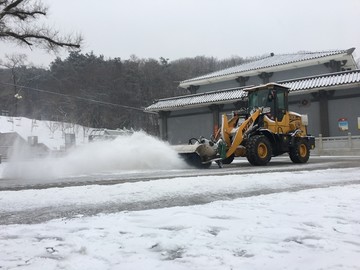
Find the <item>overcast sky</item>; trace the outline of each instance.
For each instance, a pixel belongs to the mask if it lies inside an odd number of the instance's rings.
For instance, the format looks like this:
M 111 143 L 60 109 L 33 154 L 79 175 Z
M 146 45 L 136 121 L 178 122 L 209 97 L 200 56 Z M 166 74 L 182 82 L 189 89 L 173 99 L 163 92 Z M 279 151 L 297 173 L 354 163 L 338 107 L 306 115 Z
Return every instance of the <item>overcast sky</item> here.
M 360 0 L 204 0 L 60 0 L 42 0 L 49 5 L 48 23 L 64 33 L 81 33 L 84 38 L 83 52 L 92 52 L 109 57 L 119 57 L 126 60 L 133 54 L 141 58 L 155 58 L 164 57 L 173 60 L 185 57 L 193 57 L 198 55 L 213 56 L 220 59 L 236 55 L 244 57 L 261 55 L 273 52 L 277 54 L 304 51 L 320 51 L 332 49 L 347 49 L 355 46 L 355 59 L 360 58 Z M 47 66 L 56 56 L 29 49 L 22 50 L 0 42 L 0 59 L 7 53 L 24 51 L 32 63 Z M 64 52 L 61 57 L 67 57 Z

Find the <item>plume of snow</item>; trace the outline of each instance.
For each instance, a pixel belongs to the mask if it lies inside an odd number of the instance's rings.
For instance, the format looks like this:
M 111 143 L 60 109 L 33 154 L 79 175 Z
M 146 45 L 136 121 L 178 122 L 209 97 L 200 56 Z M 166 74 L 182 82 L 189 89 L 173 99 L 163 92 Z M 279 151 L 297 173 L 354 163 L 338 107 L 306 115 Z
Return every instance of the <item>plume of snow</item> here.
M 65 156 L 58 158 L 50 157 L 27 161 L 17 159 L 19 155 L 14 155 L 13 157 L 4 169 L 2 177 L 5 178 L 31 179 L 38 178 L 47 179 L 60 178 L 70 176 L 84 175 L 108 172 L 131 171 L 180 169 L 186 166 L 175 151 L 166 143 L 141 131 L 128 135 L 120 136 L 116 139 L 111 141 L 99 141 L 80 146 L 71 150 Z

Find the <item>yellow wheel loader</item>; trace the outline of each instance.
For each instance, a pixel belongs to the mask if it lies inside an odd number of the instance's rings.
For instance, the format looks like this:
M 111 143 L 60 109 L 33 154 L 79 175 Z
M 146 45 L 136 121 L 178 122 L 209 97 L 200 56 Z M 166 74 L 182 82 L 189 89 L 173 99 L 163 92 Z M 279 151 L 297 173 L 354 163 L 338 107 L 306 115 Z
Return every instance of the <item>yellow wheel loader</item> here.
M 222 117 L 222 124 L 220 129 L 210 140 L 202 137 L 198 139 L 193 138 L 189 140 L 189 144 L 175 146 L 175 148 L 187 162 L 191 165 L 202 168 L 206 168 L 210 166 L 212 161 L 216 161 L 220 166 L 231 163 L 235 157 L 246 157 L 250 164 L 257 166 L 265 165 L 270 161 L 271 157 L 283 154 L 288 153 L 292 162 L 297 163 L 306 163 L 310 155 L 310 150 L 315 148 L 315 138 L 307 133 L 307 126 L 308 122 L 307 115 L 302 115 L 288 111 L 288 98 L 289 88 L 274 83 L 270 83 L 265 85 L 244 89 L 247 93 L 248 101 L 248 109 L 234 112 L 232 118 L 229 119 L 225 113 Z

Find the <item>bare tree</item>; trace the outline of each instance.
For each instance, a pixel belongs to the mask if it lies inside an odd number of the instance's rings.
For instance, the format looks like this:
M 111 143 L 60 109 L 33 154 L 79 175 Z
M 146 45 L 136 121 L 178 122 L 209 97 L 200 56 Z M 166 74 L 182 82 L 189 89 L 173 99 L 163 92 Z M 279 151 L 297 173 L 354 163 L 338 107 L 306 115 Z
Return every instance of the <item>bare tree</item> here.
M 12 42 L 16 42 L 21 45 L 26 45 L 30 47 L 35 46 L 51 51 L 55 51 L 59 48 L 75 49 L 80 48 L 80 44 L 83 38 L 79 35 L 75 36 L 69 35 L 63 36 L 56 30 L 54 30 L 47 26 L 38 25 L 38 19 L 43 16 L 46 16 L 48 8 L 39 0 L 0 0 L 0 40 Z
M 54 137 L 54 135 L 55 131 L 59 129 L 60 128 L 60 124 L 59 122 L 49 121 L 45 121 L 45 124 L 48 128 L 50 130 L 51 136 L 50 138 L 53 139 Z
M 14 54 L 10 55 L 5 55 L 5 57 L 6 61 L 4 62 L 0 60 L 0 66 L 3 66 L 7 68 L 11 71 L 12 82 L 14 103 L 14 115 L 17 116 L 18 111 L 18 103 L 22 98 L 21 89 L 22 88 L 18 87 L 18 84 L 21 79 L 22 73 L 20 68 L 24 66 L 27 60 L 27 56 L 24 54 Z

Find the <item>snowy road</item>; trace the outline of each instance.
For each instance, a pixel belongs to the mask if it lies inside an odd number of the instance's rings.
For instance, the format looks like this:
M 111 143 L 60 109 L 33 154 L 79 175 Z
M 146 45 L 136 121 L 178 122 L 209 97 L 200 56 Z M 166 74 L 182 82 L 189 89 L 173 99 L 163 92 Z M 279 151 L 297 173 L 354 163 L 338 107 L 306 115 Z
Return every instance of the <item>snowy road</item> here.
M 244 174 L 172 178 L 110 185 L 92 185 L 71 187 L 9 191 L 0 191 L 0 255 L 0 269 L 95 269 L 152 269 L 193 270 L 264 269 L 360 269 L 360 167 L 336 168 Z
M 351 168 L 360 166 L 360 157 L 326 157 L 312 156 L 307 164 L 303 164 L 297 165 L 292 163 L 286 155 L 272 159 L 268 166 L 262 167 L 256 167 L 252 166 L 243 158 L 235 161 L 230 165 L 226 165 L 221 169 L 214 163 L 210 169 L 201 170 L 190 168 L 186 168 L 167 170 L 115 170 L 98 172 L 91 174 L 87 174 L 73 175 L 65 177 L 47 178 L 28 178 L 24 179 L 18 178 L 0 178 L 0 191 L 10 190 L 39 189 L 55 187 L 80 186 L 96 184 L 99 185 L 110 185 L 130 182 L 147 181 L 157 179 L 162 179 L 180 177 L 203 176 L 260 173 L 275 172 L 283 172 L 307 170 L 315 170 L 331 168 Z
M 334 186 L 360 185 L 360 176 L 358 180 L 353 180 L 349 181 L 343 180 L 335 182 L 318 184 L 296 185 L 285 188 L 265 188 L 242 191 L 236 191 L 221 193 L 208 193 L 192 195 L 164 196 L 156 199 L 144 200 L 140 200 L 136 202 L 118 202 L 120 201 L 101 203 L 96 205 L 92 204 L 86 204 L 80 205 L 75 202 L 71 205 L 46 206 L 29 210 L 5 211 L 0 212 L 0 225 L 15 224 L 27 224 L 40 223 L 54 219 L 65 218 L 73 218 L 79 216 L 92 216 L 102 213 L 106 214 L 127 211 L 134 211 L 154 209 L 165 208 L 179 206 L 187 206 L 210 203 L 216 201 L 237 199 L 238 198 L 250 197 L 287 192 L 294 192 L 318 188 L 326 188 Z
M 283 166 L 275 165 L 258 168 L 242 166 L 244 164 L 239 164 L 227 169 L 193 170 L 184 170 L 180 177 L 175 177 L 179 172 L 163 172 L 158 178 L 153 171 L 153 177 L 149 177 L 150 171 L 140 178 L 138 171 L 136 178 L 129 180 L 110 180 L 102 181 L 102 185 L 92 185 L 87 182 L 75 186 L 17 190 L 0 191 L 0 224 L 10 224 L 17 223 L 24 224 L 44 222 L 56 218 L 71 218 L 78 215 L 90 216 L 102 213 L 114 213 L 124 211 L 134 211 L 179 206 L 184 206 L 204 204 L 220 200 L 230 200 L 239 198 L 287 192 L 294 192 L 309 189 L 360 184 L 360 164 L 357 158 L 319 158 L 318 161 L 328 160 L 328 162 L 311 163 L 300 166 L 291 165 L 280 159 L 278 163 L 284 162 Z M 243 171 L 239 171 L 240 166 Z M 165 177 L 169 173 L 170 177 Z

